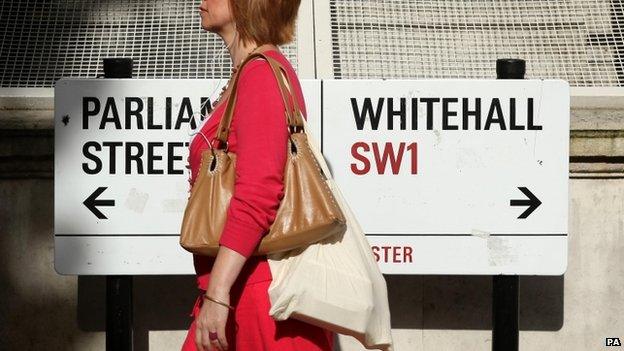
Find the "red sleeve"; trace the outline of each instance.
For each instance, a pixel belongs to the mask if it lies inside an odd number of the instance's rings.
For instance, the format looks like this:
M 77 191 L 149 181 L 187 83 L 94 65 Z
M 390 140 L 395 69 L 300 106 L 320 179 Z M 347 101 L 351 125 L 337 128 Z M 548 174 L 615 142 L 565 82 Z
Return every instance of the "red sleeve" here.
M 244 256 L 249 258 L 273 222 L 281 201 L 284 195 L 284 172 L 287 159 L 288 134 L 283 102 L 277 82 L 268 63 L 263 59 L 248 62 L 240 73 L 237 100 L 232 124 L 236 119 L 236 126 L 233 130 L 236 135 L 236 148 L 235 185 L 223 231 L 220 238 L 220 244 L 238 252 Z

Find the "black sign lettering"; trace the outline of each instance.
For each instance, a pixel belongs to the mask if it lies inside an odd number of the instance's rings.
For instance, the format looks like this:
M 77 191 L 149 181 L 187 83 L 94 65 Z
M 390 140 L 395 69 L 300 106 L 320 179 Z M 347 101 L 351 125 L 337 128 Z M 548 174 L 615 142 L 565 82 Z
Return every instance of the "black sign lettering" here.
M 124 146 L 122 142 L 104 142 L 101 144 L 105 147 L 109 147 L 109 173 L 111 174 L 115 174 L 116 172 L 116 147 L 120 146 Z
M 93 147 L 97 151 L 101 151 L 101 146 L 96 142 L 91 141 L 84 144 L 83 147 L 83 154 L 87 159 L 92 160 L 95 164 L 95 168 L 90 168 L 88 164 L 83 162 L 82 165 L 83 170 L 85 173 L 90 175 L 99 173 L 102 169 L 102 163 L 100 159 L 95 155 L 88 150 Z
M 528 98 L 521 107 L 526 108 L 526 118 L 522 119 L 518 113 L 519 109 L 516 98 L 509 98 L 506 105 L 498 98 L 484 99 L 480 98 L 430 97 L 411 98 L 410 111 L 407 110 L 407 101 L 405 97 L 395 98 L 378 98 L 376 102 L 371 97 L 366 97 L 360 100 L 356 98 L 350 98 L 355 127 L 359 130 L 363 130 L 366 125 L 366 120 L 370 121 L 370 130 L 378 130 L 382 118 L 386 119 L 387 130 L 396 130 L 419 129 L 419 109 L 425 113 L 421 115 L 426 121 L 425 130 L 439 129 L 444 130 L 476 130 L 509 130 L 513 131 L 536 130 L 542 130 L 542 126 L 534 124 L 534 115 L 533 98 Z M 400 117 L 399 128 L 395 127 L 395 117 Z M 410 127 L 407 126 L 407 117 L 411 114 Z M 485 117 L 485 124 L 481 126 L 482 117 Z M 482 116 L 482 111 L 487 111 L 486 115 Z M 440 118 L 440 123 L 435 119 Z
M 174 162 L 177 160 L 183 160 L 182 156 L 176 156 L 174 152 L 174 148 L 180 148 L 184 147 L 184 143 L 180 142 L 170 142 L 172 143 L 168 143 L 168 149 L 167 147 L 168 152 L 167 159 L 168 160 L 167 165 L 168 166 L 167 170 L 167 174 L 183 174 L 183 170 L 174 168 Z
M 144 174 L 143 164 L 141 158 L 143 155 L 143 145 L 138 142 L 127 142 L 126 149 L 125 147 L 126 152 L 125 163 L 126 161 L 125 168 L 125 174 L 132 174 L 131 161 L 135 162 L 137 170 L 137 174 Z M 134 154 L 133 148 L 137 150 Z
M 142 117 L 143 103 L 143 99 L 136 97 L 128 97 L 125 106 L 125 129 L 132 129 L 131 117 L 135 117 L 136 121 L 136 129 L 143 129 L 143 121 Z M 132 103 L 136 103 L 137 107 L 136 109 L 132 109 Z
M 163 174 L 165 170 L 154 168 L 154 161 L 157 160 L 162 160 L 162 156 L 160 155 L 156 155 L 154 152 L 154 148 L 157 147 L 162 147 L 164 144 L 161 142 L 148 142 L 148 153 L 147 157 L 148 169 L 148 174 Z
M 121 129 L 121 122 L 119 119 L 119 113 L 118 113 L 114 98 L 108 97 L 106 101 L 100 124 L 100 129 L 105 129 L 107 123 L 111 122 L 114 123 L 116 129 Z
M 107 172 L 112 175 L 117 174 L 129 175 L 134 174 L 158 175 L 165 174 L 184 174 L 184 163 L 180 162 L 183 158 L 184 148 L 188 148 L 189 142 L 161 142 L 115 141 L 104 141 L 100 143 L 92 140 L 83 145 L 83 155 L 89 162 L 82 162 L 82 168 L 85 173 L 92 175 Z
M 89 118 L 98 114 L 100 109 L 100 100 L 96 97 L 83 97 L 82 105 L 82 128 L 85 130 L 89 128 L 88 125 Z M 91 108 L 91 104 L 94 106 Z

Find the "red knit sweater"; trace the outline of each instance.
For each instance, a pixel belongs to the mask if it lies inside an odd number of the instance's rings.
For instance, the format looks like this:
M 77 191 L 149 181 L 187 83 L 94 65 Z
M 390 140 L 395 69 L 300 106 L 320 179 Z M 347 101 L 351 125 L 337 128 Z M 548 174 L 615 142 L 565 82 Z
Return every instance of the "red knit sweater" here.
M 266 256 L 250 256 L 273 222 L 281 200 L 284 195 L 284 171 L 287 159 L 288 133 L 283 101 L 280 94 L 277 81 L 268 63 L 263 58 L 255 58 L 243 67 L 239 77 L 237 98 L 228 139 L 229 152 L 236 154 L 237 158 L 235 168 L 236 172 L 234 192 L 227 213 L 227 217 L 221 237 L 220 244 L 238 252 L 248 258 L 238 278 L 236 283 L 245 284 L 272 279 Z M 268 50 L 265 54 L 278 60 L 285 68 L 295 91 L 302 114 L 307 119 L 304 99 L 297 75 L 290 63 L 281 53 L 275 50 Z M 190 145 L 188 159 L 191 172 L 190 185 L 191 189 L 197 175 L 202 151 L 209 146 L 200 134 L 196 134 Z M 209 277 L 215 258 L 207 256 L 193 255 L 199 289 L 207 289 Z M 203 134 L 210 140 L 215 136 L 217 127 L 224 112 L 227 100 L 223 99 L 216 107 L 201 129 Z

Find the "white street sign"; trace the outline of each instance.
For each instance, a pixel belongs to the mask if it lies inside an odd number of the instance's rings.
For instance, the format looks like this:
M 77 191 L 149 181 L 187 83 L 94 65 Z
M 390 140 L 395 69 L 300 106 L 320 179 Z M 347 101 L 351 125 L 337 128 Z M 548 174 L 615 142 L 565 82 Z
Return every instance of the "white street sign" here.
M 406 274 L 561 274 L 565 271 L 567 256 L 568 207 L 569 111 L 569 85 L 563 80 L 434 80 L 335 80 L 323 82 L 322 150 L 332 169 L 333 175 L 362 225 L 384 272 Z
M 567 229 L 569 109 L 569 86 L 562 80 L 323 80 L 302 80 L 311 130 L 321 147 L 335 178 L 367 234 L 383 272 L 405 274 L 562 274 L 566 267 Z M 192 256 L 177 244 L 180 224 L 188 194 L 186 163 L 190 125 L 199 123 L 199 107 L 216 82 L 212 80 L 60 79 L 55 87 L 55 268 L 61 274 L 193 274 Z M 479 129 L 475 123 L 477 113 L 480 117 Z M 480 114 L 475 112 L 479 100 Z
M 62 274 L 194 274 L 192 255 L 179 246 L 180 225 L 188 197 L 188 172 L 185 167 L 190 139 L 189 134 L 193 112 L 196 126 L 200 123 L 200 106 L 217 84 L 218 80 L 128 79 L 60 79 L 55 86 L 55 269 Z M 320 82 L 315 80 L 302 80 L 304 95 L 313 101 L 320 101 Z M 320 116 L 320 104 L 311 103 L 307 108 L 310 115 Z

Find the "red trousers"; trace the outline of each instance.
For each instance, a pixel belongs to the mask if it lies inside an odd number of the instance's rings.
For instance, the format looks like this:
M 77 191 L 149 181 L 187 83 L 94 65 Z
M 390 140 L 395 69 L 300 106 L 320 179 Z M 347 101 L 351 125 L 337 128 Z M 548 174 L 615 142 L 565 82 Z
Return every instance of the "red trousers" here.
M 271 279 L 240 286 L 235 283 L 230 292 L 230 302 L 236 309 L 230 311 L 226 325 L 226 335 L 229 347 L 227 351 L 333 351 L 334 332 L 291 318 L 283 321 L 276 321 L 269 315 L 270 301 L 268 294 L 268 289 Z M 199 315 L 200 308 L 204 301 L 201 295 L 205 292 L 201 289 L 191 314 L 193 318 L 181 351 L 197 351 L 195 344 L 195 317 Z

